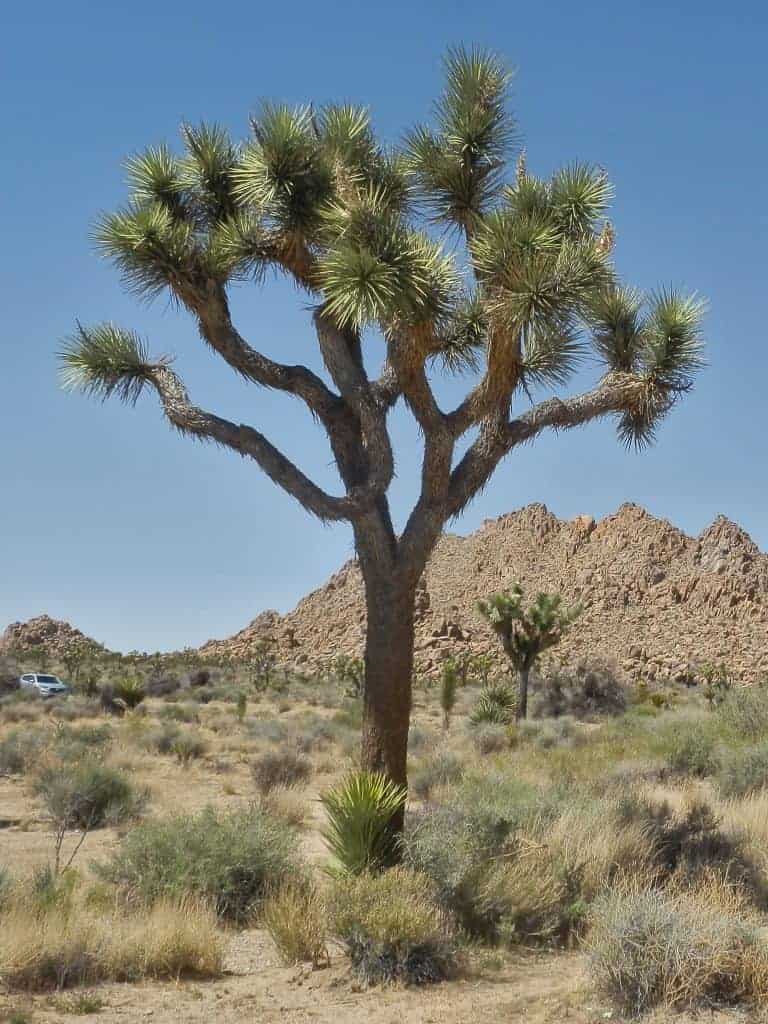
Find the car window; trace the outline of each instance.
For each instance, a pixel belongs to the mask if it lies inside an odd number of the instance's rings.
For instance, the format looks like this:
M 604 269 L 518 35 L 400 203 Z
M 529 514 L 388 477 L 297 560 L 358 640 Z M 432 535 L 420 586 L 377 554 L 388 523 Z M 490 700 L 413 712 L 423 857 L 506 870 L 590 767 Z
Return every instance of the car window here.
M 58 683 L 59 681 L 56 676 L 51 675 L 37 674 L 37 681 L 41 683 L 49 684 L 54 683 Z

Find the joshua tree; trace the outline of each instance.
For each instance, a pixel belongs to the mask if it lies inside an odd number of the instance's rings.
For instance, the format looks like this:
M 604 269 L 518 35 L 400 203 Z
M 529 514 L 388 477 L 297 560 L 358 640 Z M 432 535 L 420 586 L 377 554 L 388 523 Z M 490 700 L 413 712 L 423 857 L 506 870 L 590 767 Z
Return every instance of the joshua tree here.
M 478 602 L 478 609 L 487 620 L 501 641 L 504 651 L 519 675 L 519 694 L 515 716 L 519 720 L 527 717 L 528 690 L 530 672 L 539 656 L 546 650 L 556 645 L 565 631 L 581 613 L 580 607 L 563 608 L 561 595 L 539 593 L 530 607 L 526 609 L 522 605 L 523 591 L 519 584 L 514 584 L 510 591 L 496 594 L 485 600 Z
M 153 357 L 138 334 L 111 324 L 78 327 L 62 351 L 64 386 L 134 403 L 145 390 L 155 392 L 170 424 L 187 436 L 214 442 L 250 460 L 315 517 L 350 523 L 365 590 L 367 617 L 362 765 L 404 784 L 412 684 L 415 594 L 422 572 L 446 521 L 460 514 L 506 456 L 546 431 L 570 429 L 601 417 L 615 418 L 623 442 L 644 445 L 678 398 L 687 392 L 701 363 L 700 302 L 665 290 L 647 300 L 617 282 L 611 260 L 614 233 L 604 216 L 613 191 L 603 170 L 575 163 L 543 180 L 528 172 L 523 157 L 508 175 L 516 128 L 507 106 L 508 72 L 494 55 L 458 50 L 447 55 L 445 89 L 434 107 L 432 125 L 415 127 L 392 149 L 376 139 L 365 109 L 347 105 L 297 108 L 267 104 L 251 121 L 251 138 L 236 145 L 218 125 L 182 126 L 183 155 L 161 146 L 129 158 L 130 199 L 122 210 L 102 217 L 95 234 L 100 252 L 118 266 L 128 287 L 143 297 L 166 296 L 189 314 L 203 341 L 244 380 L 297 398 L 326 432 L 342 487 L 339 495 L 322 488 L 254 427 L 224 418 L 194 404 L 169 357 Z M 233 323 L 228 292 L 235 281 L 266 285 L 272 271 L 295 282 L 311 305 L 307 331 L 323 362 L 324 373 L 276 361 L 253 346 Z M 386 417 L 399 400 L 411 412 L 424 444 L 420 494 L 401 533 L 393 527 L 387 495 L 396 468 Z M 581 355 L 588 352 L 601 366 L 595 388 L 574 396 L 543 397 L 542 390 L 565 387 Z M 441 408 L 432 383 L 439 372 L 469 375 L 466 397 L 453 409 Z M 260 330 L 278 351 L 274 324 L 264 324 Z M 380 374 L 368 373 L 379 352 Z

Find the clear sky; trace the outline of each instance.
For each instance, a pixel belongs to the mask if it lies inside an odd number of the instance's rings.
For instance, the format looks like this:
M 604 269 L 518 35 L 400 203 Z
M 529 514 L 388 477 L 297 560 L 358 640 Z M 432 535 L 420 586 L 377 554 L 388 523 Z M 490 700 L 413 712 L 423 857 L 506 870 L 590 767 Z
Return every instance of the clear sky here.
M 544 501 L 557 515 L 607 514 L 629 499 L 697 534 L 720 512 L 738 521 L 768 550 L 768 459 L 766 447 L 768 168 L 768 15 L 762 1 L 650 3 L 481 0 L 473 5 L 445 0 L 269 4 L 131 0 L 128 4 L 44 1 L 10 5 L 3 16 L 3 117 L 0 369 L 0 625 L 46 611 L 118 649 L 171 649 L 230 634 L 267 606 L 286 610 L 352 555 L 350 530 L 319 525 L 250 465 L 229 454 L 193 443 L 169 431 L 150 395 L 134 409 L 64 394 L 57 389 L 55 351 L 78 317 L 86 323 L 109 319 L 138 330 L 157 352 L 173 352 L 195 400 L 214 411 L 254 423 L 330 486 L 329 456 L 320 434 L 295 402 L 241 385 L 203 347 L 189 318 L 160 302 L 144 307 L 122 292 L 116 271 L 94 255 L 88 235 L 97 214 L 124 201 L 123 158 L 148 144 L 173 139 L 180 120 L 221 120 L 239 137 L 247 135 L 247 117 L 263 97 L 292 102 L 350 100 L 370 105 L 378 131 L 390 141 L 426 114 L 440 83 L 440 56 L 457 42 L 493 47 L 518 68 L 513 100 L 533 173 L 578 159 L 604 164 L 616 185 L 617 261 L 623 276 L 644 289 L 671 282 L 708 296 L 709 367 L 696 391 L 663 426 L 657 447 L 639 456 L 624 452 L 608 422 L 542 441 L 507 461 L 455 528 L 467 533 L 483 520 L 533 501 Z M 233 302 L 243 334 L 283 361 L 315 360 L 303 298 L 288 287 L 271 284 L 263 291 L 240 289 Z M 399 522 L 413 497 L 419 445 L 405 415 L 394 417 L 400 464 L 392 501 Z

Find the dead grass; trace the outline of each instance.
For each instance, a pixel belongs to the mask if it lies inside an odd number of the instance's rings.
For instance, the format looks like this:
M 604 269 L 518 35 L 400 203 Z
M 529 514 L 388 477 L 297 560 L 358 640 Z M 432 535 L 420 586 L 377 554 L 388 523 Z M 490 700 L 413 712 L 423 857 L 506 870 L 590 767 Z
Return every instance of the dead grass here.
M 327 910 L 324 899 L 316 888 L 310 885 L 298 886 L 293 885 L 284 887 L 268 899 L 263 910 L 263 923 L 273 940 L 284 963 L 291 964 L 310 962 L 315 966 L 328 959 L 327 940 Z

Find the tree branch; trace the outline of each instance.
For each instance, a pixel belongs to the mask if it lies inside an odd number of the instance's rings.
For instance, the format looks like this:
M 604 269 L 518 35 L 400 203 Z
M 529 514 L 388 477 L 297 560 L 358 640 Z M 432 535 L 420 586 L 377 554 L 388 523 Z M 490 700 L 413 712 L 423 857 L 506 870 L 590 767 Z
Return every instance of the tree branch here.
M 181 432 L 218 443 L 254 460 L 267 475 L 308 510 L 323 520 L 350 520 L 370 509 L 374 495 L 366 488 L 356 488 L 346 497 L 335 497 L 328 494 L 312 481 L 260 433 L 250 426 L 239 425 L 198 408 L 191 403 L 185 388 L 178 376 L 165 365 L 147 368 L 145 379 L 156 389 L 167 418 Z
M 487 423 L 451 474 L 447 511 L 449 517 L 456 516 L 486 484 L 498 464 L 511 449 L 533 438 L 546 429 L 570 429 L 606 415 L 632 410 L 642 401 L 647 391 L 647 383 L 635 375 L 613 373 L 606 376 L 598 387 L 587 393 L 568 399 L 551 398 L 539 404 L 518 418 L 508 423 L 495 422 Z

